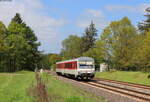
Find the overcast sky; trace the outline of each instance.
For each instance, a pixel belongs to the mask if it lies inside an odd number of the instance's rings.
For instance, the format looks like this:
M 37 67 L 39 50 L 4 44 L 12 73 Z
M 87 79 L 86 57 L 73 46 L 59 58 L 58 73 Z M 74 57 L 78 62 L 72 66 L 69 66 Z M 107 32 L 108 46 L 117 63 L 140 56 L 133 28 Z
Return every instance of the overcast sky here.
M 110 23 L 110 21 L 118 20 L 125 16 L 129 17 L 133 24 L 137 26 L 138 22 L 144 20 L 145 18 L 143 17 L 145 8 L 150 7 L 150 0 L 13 0 L 5 1 L 1 0 L 0 3 L 0 20 L 4 22 L 4 24 L 8 25 L 11 19 L 15 14 L 16 13 L 20 13 L 23 19 L 34 31 L 42 45 L 40 46 L 40 50 L 46 51 L 44 52 L 47 53 L 59 53 L 61 48 L 61 41 L 63 40 L 71 34 L 75 34 L 81 36 L 83 33 L 85 28 L 89 25 L 91 20 L 93 20 L 96 25 L 96 26 L 99 31 L 99 35 L 102 30 L 105 27 Z

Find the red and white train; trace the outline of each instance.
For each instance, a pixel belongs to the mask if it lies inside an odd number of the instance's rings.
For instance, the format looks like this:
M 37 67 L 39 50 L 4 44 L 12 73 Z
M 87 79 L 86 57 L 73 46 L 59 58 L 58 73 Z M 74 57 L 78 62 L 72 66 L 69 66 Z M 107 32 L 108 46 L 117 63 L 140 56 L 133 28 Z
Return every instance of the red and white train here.
M 55 64 L 57 65 L 56 68 L 56 73 L 59 75 L 63 75 L 76 78 L 81 79 L 91 79 L 93 78 L 95 74 L 95 70 L 94 59 L 89 57 L 80 57 L 78 58 L 74 58 L 76 59 L 69 60 L 58 62 Z

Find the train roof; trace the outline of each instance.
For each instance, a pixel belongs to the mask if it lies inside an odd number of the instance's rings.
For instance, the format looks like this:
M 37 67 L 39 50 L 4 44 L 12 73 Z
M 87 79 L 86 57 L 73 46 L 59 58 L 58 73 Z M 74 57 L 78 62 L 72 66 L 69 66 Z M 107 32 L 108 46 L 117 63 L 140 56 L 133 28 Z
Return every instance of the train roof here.
M 78 61 L 82 61 L 87 60 L 85 61 L 90 60 L 88 61 L 95 60 L 93 58 L 89 57 L 80 57 L 76 59 L 80 60 Z
M 79 57 L 77 58 L 73 58 L 75 59 L 61 61 L 56 63 L 56 64 L 61 63 L 74 61 L 94 61 L 94 59 L 90 57 Z

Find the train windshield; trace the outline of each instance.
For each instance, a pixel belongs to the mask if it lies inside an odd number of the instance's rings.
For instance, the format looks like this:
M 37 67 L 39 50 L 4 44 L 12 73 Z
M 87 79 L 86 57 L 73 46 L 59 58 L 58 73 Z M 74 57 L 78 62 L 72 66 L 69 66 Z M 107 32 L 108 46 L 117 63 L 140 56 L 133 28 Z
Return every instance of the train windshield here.
M 94 67 L 94 63 L 92 62 L 79 62 L 79 68 L 84 68 L 82 69 L 87 68 L 94 68 L 93 65 Z

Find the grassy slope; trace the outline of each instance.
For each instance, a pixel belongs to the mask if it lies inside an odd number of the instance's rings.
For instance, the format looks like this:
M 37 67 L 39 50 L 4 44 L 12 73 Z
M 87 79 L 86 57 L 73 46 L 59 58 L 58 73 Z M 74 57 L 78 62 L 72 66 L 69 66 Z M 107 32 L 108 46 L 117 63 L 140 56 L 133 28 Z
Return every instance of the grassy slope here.
M 35 77 L 33 72 L 19 72 L 12 74 L 4 73 L 0 73 L 0 102 L 33 102 L 29 96 L 27 96 L 26 92 L 26 88 L 27 89 L 31 83 L 36 82 L 34 78 Z M 102 102 L 105 100 L 99 97 L 92 96 L 92 95 L 81 90 L 77 88 L 58 80 L 57 80 L 52 76 L 45 74 L 43 74 L 42 77 L 45 81 L 48 88 L 49 89 L 47 89 L 50 96 L 53 101 L 51 102 Z M 100 101 L 101 100 L 103 101 Z
M 150 85 L 150 79 L 147 78 L 147 77 L 150 73 L 138 72 L 134 72 L 120 71 L 115 71 L 113 72 L 98 72 L 96 73 L 96 77 L 109 79 L 122 81 L 134 83 L 142 84 L 146 85 Z

